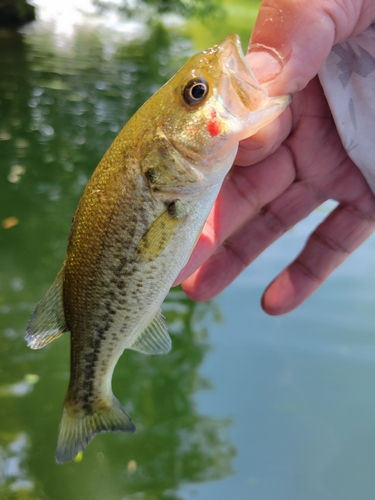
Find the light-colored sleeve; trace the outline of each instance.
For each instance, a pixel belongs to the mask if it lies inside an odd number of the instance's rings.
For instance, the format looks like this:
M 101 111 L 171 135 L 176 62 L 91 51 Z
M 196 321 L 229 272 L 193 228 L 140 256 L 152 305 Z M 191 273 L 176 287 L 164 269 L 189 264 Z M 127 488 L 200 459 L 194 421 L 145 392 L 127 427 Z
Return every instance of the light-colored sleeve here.
M 319 74 L 320 81 L 324 91 L 343 145 L 352 160 L 362 172 L 374 194 L 375 194 L 375 25 L 373 25 L 359 35 L 334 46 L 331 51 Z

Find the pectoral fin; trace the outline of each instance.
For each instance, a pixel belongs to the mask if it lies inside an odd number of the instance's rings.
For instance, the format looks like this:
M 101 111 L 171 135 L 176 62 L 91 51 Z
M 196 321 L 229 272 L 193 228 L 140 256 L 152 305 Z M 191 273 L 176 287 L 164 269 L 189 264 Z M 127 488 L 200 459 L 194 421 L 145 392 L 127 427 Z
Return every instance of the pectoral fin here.
M 58 274 L 54 282 L 44 296 L 37 305 L 32 314 L 26 329 L 25 338 L 27 345 L 33 349 L 38 349 L 43 347 L 54 340 L 59 337 L 65 332 L 69 331 L 68 327 L 66 323 L 63 305 L 63 268 Z
M 166 210 L 162 212 L 160 216 L 156 219 L 141 239 L 138 246 L 138 255 L 141 260 L 147 261 L 151 261 L 158 257 L 179 230 L 187 215 L 182 204 L 178 199 L 169 204 Z
M 129 348 L 145 354 L 167 354 L 171 348 L 171 340 L 167 330 L 167 327 L 164 321 L 163 315 L 161 310 L 159 310 L 151 322 L 135 341 Z

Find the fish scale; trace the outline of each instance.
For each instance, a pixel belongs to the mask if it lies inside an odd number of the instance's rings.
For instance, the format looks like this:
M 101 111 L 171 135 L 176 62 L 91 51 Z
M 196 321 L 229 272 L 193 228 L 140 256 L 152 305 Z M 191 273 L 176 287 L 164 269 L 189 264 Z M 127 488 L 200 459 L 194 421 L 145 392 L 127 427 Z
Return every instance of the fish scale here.
M 94 172 L 83 193 L 73 220 L 65 261 L 54 282 L 32 313 L 25 335 L 28 345 L 34 349 L 43 347 L 66 332 L 71 334 L 70 382 L 64 404 L 56 452 L 57 463 L 69 461 L 85 448 L 97 433 L 116 431 L 135 432 L 135 425 L 112 392 L 111 382 L 114 369 L 124 349 L 131 349 L 147 354 L 165 354 L 171 349 L 171 342 L 160 307 L 170 288 L 192 251 L 236 154 L 239 141 L 253 134 L 276 118 L 290 102 L 289 96 L 270 98 L 265 90 L 256 80 L 245 60 L 238 37 L 232 34 L 223 43 L 192 57 L 178 73 L 140 108 L 119 133 Z

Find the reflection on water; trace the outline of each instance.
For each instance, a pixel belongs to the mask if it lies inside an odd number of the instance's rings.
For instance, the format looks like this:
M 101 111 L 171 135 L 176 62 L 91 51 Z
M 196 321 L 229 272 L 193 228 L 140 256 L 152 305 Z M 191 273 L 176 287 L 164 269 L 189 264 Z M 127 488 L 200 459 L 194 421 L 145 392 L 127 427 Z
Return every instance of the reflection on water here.
M 15 383 L 0 386 L 0 397 L 11 396 L 23 396 L 27 394 L 32 391 L 33 387 L 39 380 L 39 376 L 35 374 L 26 374 L 23 380 Z
M 11 499 L 22 498 L 30 499 L 35 498 L 33 492 L 35 484 L 29 479 L 23 463 L 27 456 L 29 445 L 27 437 L 25 433 L 21 432 L 15 435 L 3 436 L 0 433 L 0 492 L 3 498 Z
M 168 357 L 148 357 L 128 350 L 119 363 L 114 378 L 114 389 L 123 405 L 131 412 L 138 427 L 137 435 L 100 435 L 85 451 L 82 462 L 61 467 L 54 463 L 53 456 L 60 410 L 69 375 L 68 358 L 69 342 L 63 338 L 45 350 L 29 353 L 17 335 L 3 335 L 1 345 L 8 356 L 0 355 L 2 369 L 1 380 L 14 380 L 24 370 L 33 369 L 37 374 L 28 373 L 22 381 L 0 385 L 0 418 L 1 422 L 0 445 L 0 498 L 12 498 L 19 491 L 28 491 L 31 496 L 15 496 L 14 498 L 45 498 L 61 499 L 89 497 L 94 499 L 119 498 L 123 495 L 141 494 L 133 498 L 178 498 L 177 491 L 180 485 L 216 479 L 229 474 L 234 450 L 227 435 L 228 420 L 200 414 L 195 405 L 194 394 L 210 385 L 199 374 L 199 369 L 208 348 L 205 329 L 198 327 L 202 320 L 215 313 L 209 304 L 197 306 L 178 292 L 172 292 L 163 308 L 172 333 L 173 349 Z
M 85 29 L 77 30 L 68 45 L 58 48 L 49 30 L 30 30 L 27 36 L 16 35 L 0 39 L 0 236 L 1 240 L 0 261 L 0 499 L 46 499 L 61 500 L 81 498 L 177 499 L 180 485 L 217 479 L 230 474 L 234 449 L 227 434 L 228 420 L 201 414 L 195 405 L 195 394 L 211 385 L 198 372 L 208 348 L 205 329 L 199 326 L 204 317 L 217 315 L 213 305 L 196 305 L 174 290 L 163 306 L 172 335 L 173 351 L 166 357 L 149 357 L 127 351 L 117 366 L 113 382 L 114 390 L 139 427 L 136 435 L 121 434 L 100 436 L 90 445 L 79 463 L 57 466 L 53 459 L 59 419 L 69 375 L 69 338 L 63 338 L 41 351 L 31 351 L 24 345 L 23 334 L 30 312 L 51 282 L 64 257 L 71 218 L 82 190 L 97 163 L 116 133 L 141 104 L 174 72 L 192 49 L 190 41 L 155 21 L 143 40 L 120 43 Z

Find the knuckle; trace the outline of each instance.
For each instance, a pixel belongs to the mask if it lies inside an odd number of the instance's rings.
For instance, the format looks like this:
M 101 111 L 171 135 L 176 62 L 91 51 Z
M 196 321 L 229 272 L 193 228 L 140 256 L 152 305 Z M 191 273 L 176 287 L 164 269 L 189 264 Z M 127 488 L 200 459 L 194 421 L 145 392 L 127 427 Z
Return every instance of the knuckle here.
M 297 271 L 306 277 L 311 281 L 316 283 L 320 286 L 323 282 L 325 280 L 321 277 L 320 277 L 318 273 L 314 271 L 314 268 L 307 262 L 299 258 L 297 258 L 292 265 L 294 266 Z
M 347 211 L 356 218 L 365 223 L 375 223 L 375 203 L 372 208 L 374 208 L 370 211 L 362 209 L 358 206 L 352 205 L 347 205 L 346 208 Z
M 349 253 L 348 249 L 346 248 L 344 244 L 333 238 L 332 238 L 327 234 L 321 232 L 317 230 L 310 236 L 310 240 L 317 243 L 321 246 L 336 253 L 339 253 L 346 257 Z
M 248 264 L 244 255 L 243 254 L 235 244 L 230 241 L 230 239 L 228 239 L 223 242 L 223 247 L 226 253 L 229 254 L 230 258 L 232 259 L 234 258 L 240 266 L 242 270 L 246 268 Z
M 267 206 L 258 212 L 260 217 L 261 217 L 262 221 L 270 233 L 274 235 L 280 236 L 286 232 L 287 228 L 280 217 Z

